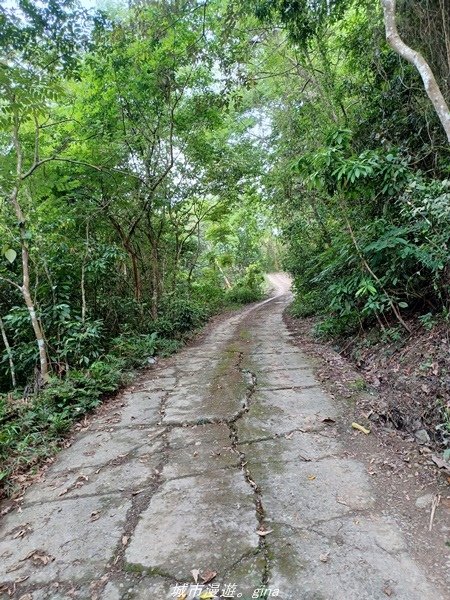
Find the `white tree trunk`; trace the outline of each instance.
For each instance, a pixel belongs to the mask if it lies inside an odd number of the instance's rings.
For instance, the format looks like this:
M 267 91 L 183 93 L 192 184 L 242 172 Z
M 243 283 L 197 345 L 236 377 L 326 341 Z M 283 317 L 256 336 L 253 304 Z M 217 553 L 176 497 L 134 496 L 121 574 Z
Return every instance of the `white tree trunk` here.
M 23 158 L 19 137 L 19 127 L 20 121 L 16 113 L 14 120 L 13 142 L 16 153 L 16 157 L 17 163 L 16 167 L 17 181 L 11 193 L 10 200 L 16 216 L 20 232 L 22 261 L 22 285 L 18 287 L 21 291 L 29 313 L 38 348 L 40 365 L 40 374 L 44 382 L 47 382 L 49 375 L 49 364 L 47 356 L 47 351 L 43 328 L 37 316 L 34 303 L 31 295 L 30 288 L 29 248 L 27 239 L 26 220 L 19 199 L 19 191 L 22 182 L 41 164 L 38 159 L 38 137 L 36 139 L 36 144 L 34 162 L 32 167 L 24 174 L 22 170 Z M 36 135 L 38 136 L 38 128 L 36 123 Z
M 16 387 L 16 383 L 15 370 L 12 352 L 4 326 L 2 318 L 0 316 L 0 330 L 7 354 L 10 367 L 10 372 L 13 388 L 14 390 Z
M 397 54 L 415 66 L 421 77 L 427 94 L 432 103 L 446 133 L 449 144 L 450 142 L 450 111 L 429 65 L 422 55 L 405 44 L 398 33 L 396 22 L 396 0 L 381 0 L 384 16 L 384 20 L 387 42 Z

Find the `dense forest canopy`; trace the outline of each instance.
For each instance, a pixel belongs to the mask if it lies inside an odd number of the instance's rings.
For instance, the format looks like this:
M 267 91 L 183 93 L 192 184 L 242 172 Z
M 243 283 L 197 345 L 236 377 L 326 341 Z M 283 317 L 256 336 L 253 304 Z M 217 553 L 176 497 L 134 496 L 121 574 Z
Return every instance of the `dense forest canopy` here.
M 0 329 L 1 333 L 0 390 L 4 423 L 20 412 L 20 426 L 3 429 L 2 458 L 20 451 L 22 462 L 34 461 L 77 417 L 96 404 L 101 394 L 118 387 L 127 369 L 145 364 L 155 352 L 171 352 L 189 332 L 227 304 L 253 301 L 262 297 L 262 272 L 283 267 L 293 274 L 296 315 L 320 315 L 318 333 L 337 336 L 376 324 L 384 331 L 409 328 L 408 316 L 415 313 L 428 322 L 449 311 L 450 159 L 445 129 L 419 70 L 387 44 L 382 5 L 391 5 L 403 42 L 425 60 L 445 103 L 450 99 L 450 7 L 445 0 L 382 2 L 370 0 L 251 0 L 171 0 L 109 3 L 97 10 L 71 0 L 17 0 L 0 6 L 0 191 Z M 35 450 L 26 453 L 31 439 Z

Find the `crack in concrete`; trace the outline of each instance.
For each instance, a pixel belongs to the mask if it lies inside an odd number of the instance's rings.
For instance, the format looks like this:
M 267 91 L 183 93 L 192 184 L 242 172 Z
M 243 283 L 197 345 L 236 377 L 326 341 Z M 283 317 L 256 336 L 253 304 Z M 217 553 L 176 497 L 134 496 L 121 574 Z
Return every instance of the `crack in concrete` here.
M 259 389 L 262 391 L 288 391 L 292 390 L 294 391 L 301 390 L 320 389 L 320 385 L 319 384 L 316 384 L 312 385 L 303 385 L 305 386 L 297 385 L 291 386 L 269 387 L 271 386 L 264 387 L 264 386 Z
M 262 531 L 267 530 L 266 521 L 266 515 L 260 486 L 255 482 L 248 466 L 247 458 L 245 454 L 239 447 L 239 438 L 238 429 L 236 423 L 241 418 L 249 411 L 251 400 L 256 390 L 257 384 L 257 375 L 249 370 L 241 368 L 245 353 L 241 352 L 236 366 L 242 374 L 246 376 L 248 381 L 247 391 L 243 405 L 243 407 L 235 417 L 227 422 L 229 429 L 232 449 L 236 452 L 239 457 L 239 464 L 245 480 L 252 490 L 256 516 L 258 524 L 258 531 Z M 261 575 L 261 582 L 263 586 L 267 586 L 269 582 L 270 572 L 270 559 L 268 545 L 265 535 L 259 535 L 259 541 L 258 548 L 263 557 L 264 564 L 263 571 Z

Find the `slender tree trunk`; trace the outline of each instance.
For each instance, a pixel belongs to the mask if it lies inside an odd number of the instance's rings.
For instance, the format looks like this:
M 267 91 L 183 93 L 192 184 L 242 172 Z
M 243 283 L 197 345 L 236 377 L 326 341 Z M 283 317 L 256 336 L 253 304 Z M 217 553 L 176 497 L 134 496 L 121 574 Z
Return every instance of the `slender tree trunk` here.
M 410 334 L 412 330 L 402 317 L 399 309 L 394 302 L 379 278 L 374 272 L 365 258 L 361 250 L 348 217 L 346 213 L 346 209 L 344 207 L 344 218 L 346 222 L 347 228 L 355 248 L 357 252 L 363 267 L 377 283 L 386 296 L 392 311 L 399 322 Z
M 401 38 L 398 32 L 396 22 L 396 0 L 381 0 L 384 16 L 384 20 L 387 42 L 397 54 L 415 66 L 421 77 L 427 94 L 431 101 L 445 131 L 449 144 L 450 142 L 450 111 L 432 71 L 427 62 L 421 54 L 408 46 Z
M 25 303 L 28 309 L 32 326 L 38 346 L 40 366 L 40 372 L 43 382 L 47 381 L 49 372 L 49 367 L 44 332 L 36 313 L 35 307 L 30 290 L 30 275 L 28 238 L 25 217 L 19 201 L 19 192 L 20 186 L 24 179 L 29 176 L 40 163 L 38 155 L 38 127 L 36 130 L 36 141 L 34 163 L 32 168 L 27 173 L 23 174 L 22 170 L 23 162 L 23 156 L 19 136 L 19 117 L 15 115 L 14 120 L 13 139 L 13 143 L 16 153 L 17 164 L 16 167 L 16 183 L 11 193 L 10 198 L 17 220 L 20 232 L 22 263 L 22 284 L 20 287 Z
M 13 388 L 14 390 L 16 387 L 16 383 L 15 368 L 11 349 L 6 332 L 2 318 L 0 316 L 0 330 L 5 347 L 8 358 L 10 368 L 10 372 Z
M 122 242 L 124 247 L 130 258 L 131 262 L 133 278 L 134 293 L 135 299 L 138 303 L 141 301 L 142 292 L 141 279 L 139 268 L 137 255 L 135 250 L 132 246 L 129 241 L 122 238 Z
M 187 280 L 189 285 L 191 285 L 192 278 L 194 270 L 196 266 L 200 255 L 201 249 L 201 234 L 200 219 L 197 224 L 197 246 L 195 256 L 191 264 L 189 271 Z
M 226 289 L 231 289 L 232 287 L 232 286 L 226 274 L 222 268 L 218 263 L 216 260 L 216 263 L 217 267 L 223 278 L 225 283 L 225 286 L 228 288 Z
M 153 243 L 151 246 L 152 278 L 152 286 L 151 309 L 151 315 L 153 320 L 157 319 L 159 311 L 159 307 L 161 286 L 160 278 L 159 259 L 159 255 L 158 250 Z
M 19 226 L 21 243 L 22 265 L 22 284 L 20 287 L 24 300 L 29 312 L 31 322 L 37 343 L 39 354 L 41 378 L 45 381 L 48 379 L 49 369 L 45 339 L 42 327 L 37 316 L 35 307 L 30 290 L 30 279 L 29 252 L 25 219 L 18 199 L 19 189 L 18 185 L 16 185 L 11 195 L 11 199 Z
M 86 319 L 87 307 L 86 299 L 85 278 L 86 265 L 88 257 L 89 251 L 89 224 L 87 221 L 86 226 L 86 247 L 85 252 L 83 258 L 81 269 L 81 319 L 84 324 Z

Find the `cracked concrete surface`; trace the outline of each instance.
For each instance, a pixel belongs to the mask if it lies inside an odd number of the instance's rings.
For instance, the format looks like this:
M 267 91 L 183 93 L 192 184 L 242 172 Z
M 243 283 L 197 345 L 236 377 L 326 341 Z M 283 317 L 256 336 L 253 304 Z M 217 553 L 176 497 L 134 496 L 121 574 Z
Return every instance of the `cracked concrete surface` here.
M 272 299 L 245 309 L 215 325 L 197 346 L 187 348 L 154 369 L 133 389 L 124 392 L 120 409 L 98 418 L 61 453 L 44 478 L 27 490 L 20 510 L 6 516 L 1 525 L 0 564 L 0 597 L 37 600 L 74 598 L 108 600 L 172 598 L 175 584 L 192 583 L 191 569 L 216 571 L 216 588 L 234 584 L 234 598 L 279 597 L 288 600 L 380 600 L 390 596 L 400 600 L 443 600 L 448 597 L 406 544 L 401 525 L 377 496 L 362 461 L 347 455 L 345 443 L 329 419 L 337 420 L 342 409 L 321 389 L 302 351 L 291 343 L 281 315 L 290 299 L 288 278 L 279 274 L 272 278 L 277 293 Z M 269 590 L 257 597 L 254 591 L 264 589 Z M 190 589 L 187 597 L 199 597 Z

